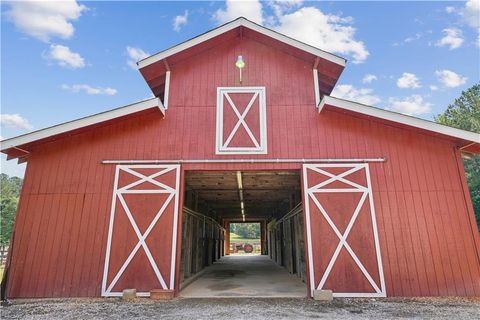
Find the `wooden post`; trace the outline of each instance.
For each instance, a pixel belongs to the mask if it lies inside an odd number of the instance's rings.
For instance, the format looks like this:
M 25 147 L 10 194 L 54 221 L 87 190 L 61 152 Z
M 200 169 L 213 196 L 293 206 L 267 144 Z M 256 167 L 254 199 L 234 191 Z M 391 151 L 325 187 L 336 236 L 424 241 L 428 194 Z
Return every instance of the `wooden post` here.
M 266 244 L 266 221 L 264 220 L 260 222 L 261 239 L 261 254 L 263 255 L 267 255 L 268 253 L 267 247 Z
M 195 191 L 193 194 L 193 209 L 194 211 L 198 211 L 198 193 Z
M 228 220 L 225 220 L 224 223 L 224 228 L 226 229 L 225 240 L 225 255 L 230 255 L 230 224 Z

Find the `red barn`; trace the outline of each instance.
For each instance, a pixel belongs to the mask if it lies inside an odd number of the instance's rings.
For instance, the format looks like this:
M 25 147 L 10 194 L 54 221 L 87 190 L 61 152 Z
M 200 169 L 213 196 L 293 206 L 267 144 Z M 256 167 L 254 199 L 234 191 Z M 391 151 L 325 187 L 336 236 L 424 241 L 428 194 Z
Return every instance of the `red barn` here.
M 232 222 L 252 221 L 261 223 L 263 255 L 306 283 L 303 295 L 310 296 L 317 290 L 330 290 L 338 297 L 433 296 L 480 296 L 480 241 L 462 162 L 462 154 L 480 152 L 480 135 L 412 117 L 329 96 L 346 64 L 344 59 L 240 18 L 141 61 L 138 68 L 154 94 L 154 98 L 2 141 L 1 151 L 19 162 L 28 162 L 17 214 L 4 284 L 9 298 L 120 296 L 125 288 L 136 288 L 139 295 L 148 296 L 153 289 L 181 294 L 181 289 L 205 268 L 230 253 L 228 225 Z

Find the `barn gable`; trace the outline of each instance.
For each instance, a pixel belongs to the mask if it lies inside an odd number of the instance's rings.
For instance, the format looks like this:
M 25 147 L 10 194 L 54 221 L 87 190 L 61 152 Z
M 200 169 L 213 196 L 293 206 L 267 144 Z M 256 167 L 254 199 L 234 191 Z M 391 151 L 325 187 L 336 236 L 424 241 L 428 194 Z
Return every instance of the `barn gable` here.
M 296 40 L 254 23 L 241 17 L 187 41 L 146 58 L 138 62 L 139 69 L 155 96 L 163 96 L 168 83 L 167 79 L 170 73 L 179 65 L 190 59 L 196 59 L 198 54 L 220 47 L 245 40 L 251 40 L 258 44 L 263 44 L 270 47 L 307 62 L 318 84 L 319 89 L 322 94 L 330 94 L 346 64 L 346 60 L 340 57 Z M 231 62 L 235 61 L 237 56 L 230 56 Z M 243 54 L 241 45 L 237 55 Z

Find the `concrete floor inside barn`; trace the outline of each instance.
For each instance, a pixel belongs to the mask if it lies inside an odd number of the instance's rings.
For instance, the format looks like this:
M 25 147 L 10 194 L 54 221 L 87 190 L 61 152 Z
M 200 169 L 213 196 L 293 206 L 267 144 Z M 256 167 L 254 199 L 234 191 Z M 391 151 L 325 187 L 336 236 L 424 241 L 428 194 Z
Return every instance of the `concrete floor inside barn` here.
M 306 284 L 301 281 L 299 277 L 291 274 L 284 268 L 280 267 L 267 256 L 259 255 L 238 256 L 232 255 L 223 257 L 212 265 L 206 268 L 204 272 L 194 281 L 187 286 L 180 292 L 180 296 L 186 298 L 229 297 L 306 297 L 307 293 L 307 289 Z

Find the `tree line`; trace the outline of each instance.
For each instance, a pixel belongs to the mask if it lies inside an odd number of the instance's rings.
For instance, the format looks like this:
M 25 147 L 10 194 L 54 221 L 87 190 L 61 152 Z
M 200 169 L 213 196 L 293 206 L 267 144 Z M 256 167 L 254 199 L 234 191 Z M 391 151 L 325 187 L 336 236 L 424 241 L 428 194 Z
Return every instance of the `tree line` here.
M 236 234 L 242 238 L 249 239 L 259 239 L 260 237 L 260 224 L 258 223 L 231 223 L 230 226 L 230 232 L 232 232 Z
M 0 245 L 4 246 L 9 244 L 14 222 L 21 188 L 24 179 L 17 177 L 10 177 L 6 174 L 2 173 L 0 176 Z

